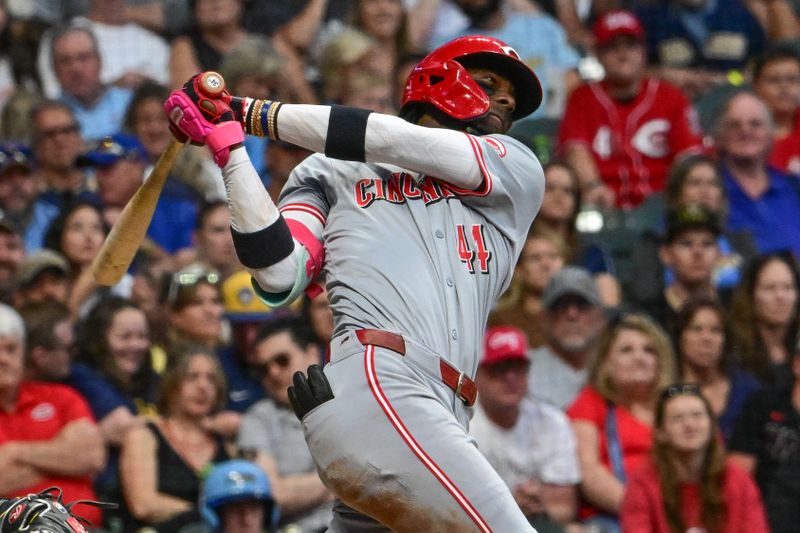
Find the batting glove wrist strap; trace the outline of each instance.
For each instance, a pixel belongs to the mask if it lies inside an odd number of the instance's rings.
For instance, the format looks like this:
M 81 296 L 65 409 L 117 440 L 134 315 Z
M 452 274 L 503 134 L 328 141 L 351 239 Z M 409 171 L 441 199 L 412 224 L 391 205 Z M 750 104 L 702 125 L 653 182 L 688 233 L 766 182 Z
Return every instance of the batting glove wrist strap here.
M 206 143 L 213 155 L 215 162 L 219 167 L 223 167 L 227 164 L 230 154 L 230 148 L 245 141 L 244 134 L 241 125 L 237 122 L 224 122 L 213 129 L 208 135 L 206 139 Z

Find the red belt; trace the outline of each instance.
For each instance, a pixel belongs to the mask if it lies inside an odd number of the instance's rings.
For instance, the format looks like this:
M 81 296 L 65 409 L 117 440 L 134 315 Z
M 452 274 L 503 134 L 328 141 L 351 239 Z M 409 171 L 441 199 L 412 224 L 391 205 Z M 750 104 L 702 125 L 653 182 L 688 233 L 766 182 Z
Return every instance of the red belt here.
M 459 371 L 443 359 L 439 357 L 439 368 L 442 381 L 454 391 L 459 399 L 467 406 L 472 406 L 475 402 L 477 394 L 477 389 L 474 382 L 465 374 Z M 381 330 L 363 329 L 355 332 L 358 339 L 363 345 L 373 345 L 391 350 L 401 355 L 405 355 L 406 351 L 404 338 L 397 334 Z

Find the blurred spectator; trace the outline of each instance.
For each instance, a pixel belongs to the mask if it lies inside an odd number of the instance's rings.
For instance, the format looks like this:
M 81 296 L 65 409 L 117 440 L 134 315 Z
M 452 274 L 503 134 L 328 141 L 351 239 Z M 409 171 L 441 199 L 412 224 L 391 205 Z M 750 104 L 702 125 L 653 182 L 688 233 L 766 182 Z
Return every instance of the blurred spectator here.
M 690 155 L 675 163 L 671 168 L 665 191 L 650 196 L 641 208 L 652 213 L 653 227 L 643 234 L 633 253 L 633 265 L 627 289 L 640 300 L 652 300 L 663 287 L 673 282 L 675 275 L 673 270 L 665 267 L 659 258 L 659 249 L 663 240 L 667 213 L 683 206 L 694 204 L 705 207 L 713 213 L 722 227 L 722 232 L 717 239 L 719 255 L 714 267 L 713 280 L 718 290 L 731 290 L 739 283 L 745 263 L 757 254 L 755 243 L 751 234 L 746 228 L 730 232 L 724 227 L 728 214 L 728 204 L 720 173 L 714 161 L 705 155 Z
M 550 16 L 538 10 L 527 12 L 511 13 L 500 0 L 454 0 L 454 2 L 470 20 L 469 28 L 448 36 L 446 41 L 462 35 L 481 34 L 500 39 L 515 49 L 523 62 L 534 68 L 543 88 L 543 98 L 541 106 L 530 116 L 535 117 L 549 116 L 558 118 L 562 113 L 566 97 L 580 82 L 577 70 L 579 57 L 573 48 L 568 44 L 565 32 L 558 22 Z
M 550 232 L 535 229 L 528 235 L 517 264 L 511 284 L 507 292 L 500 300 L 489 318 L 489 325 L 507 325 L 517 327 L 525 331 L 529 345 L 535 348 L 544 344 L 544 338 L 540 323 L 542 308 L 541 295 L 550 278 L 566 264 L 567 253 L 566 244 L 559 236 Z
M 324 486 L 316 472 L 315 464 L 305 443 L 302 426 L 290 406 L 287 391 L 296 372 L 305 371 L 311 364 L 321 364 L 321 353 L 313 333 L 305 322 L 295 318 L 283 318 L 269 322 L 258 332 L 254 347 L 254 358 L 261 372 L 263 386 L 269 397 L 252 406 L 243 417 L 238 439 L 239 448 L 258 450 L 257 462 L 267 473 L 274 488 L 275 498 L 282 511 L 280 526 L 287 530 L 318 531 L 326 527 L 332 516 L 332 496 Z
M 750 229 L 761 253 L 790 248 L 800 255 L 800 232 L 796 231 L 795 221 L 800 217 L 800 183 L 777 169 L 768 167 L 768 160 L 774 129 L 769 110 L 765 104 L 751 92 L 746 91 L 734 95 L 719 112 L 715 135 L 716 146 L 719 154 L 724 183 L 730 205 L 730 212 L 727 223 L 730 230 Z
M 133 3 L 128 0 L 88 0 L 89 8 L 85 15 L 72 18 L 62 18 L 61 22 L 68 21 L 70 25 L 86 28 L 95 36 L 102 65 L 100 72 L 100 79 L 103 84 L 131 88 L 135 88 L 145 81 L 150 80 L 162 83 L 168 83 L 168 63 L 169 47 L 163 38 L 137 24 L 126 16 L 126 4 Z M 45 94 L 52 98 L 59 95 L 59 81 L 55 72 L 51 44 L 54 37 L 54 32 L 46 32 L 40 42 L 37 64 L 39 74 Z
M 393 98 L 392 78 L 374 73 L 364 72 L 352 73 L 348 81 L 348 88 L 342 101 L 342 105 L 367 109 L 380 113 L 389 114 L 396 114 L 398 109 L 395 105 Z
M 800 56 L 795 48 L 787 46 L 773 46 L 757 58 L 753 66 L 753 90 L 770 109 L 775 126 L 773 142 L 769 158 L 769 165 L 789 174 L 800 175 Z
M 528 397 L 533 400 L 547 402 L 563 410 L 570 406 L 587 382 L 588 368 L 593 359 L 597 341 L 606 323 L 603 305 L 595 283 L 588 271 L 578 267 L 567 266 L 555 273 L 547 284 L 542 295 L 543 312 L 540 317 L 545 343 L 531 352 L 532 369 L 528 387 Z
M 60 382 L 65 380 L 69 376 L 72 366 L 72 356 L 74 345 L 74 326 L 68 308 L 61 302 L 49 300 L 38 302 L 30 303 L 19 309 L 20 315 L 23 319 L 26 329 L 25 350 L 25 367 L 24 380 L 31 381 Z
M 568 263 L 586 268 L 593 273 L 605 305 L 613 308 L 620 304 L 621 292 L 619 283 L 612 273 L 614 270 L 613 259 L 602 246 L 602 244 L 583 242 L 577 230 L 576 220 L 581 207 L 581 199 L 580 186 L 575 172 L 565 163 L 557 160 L 552 160 L 544 167 L 545 177 L 545 191 L 541 208 L 534 222 L 534 227 L 543 227 L 560 235 L 569 247 Z
M 15 288 L 15 279 L 18 270 L 25 256 L 23 247 L 22 238 L 15 225 L 9 220 L 5 218 L 4 213 L 0 210 L 0 302 L 10 302 L 13 298 L 13 292 Z
M 83 137 L 88 140 L 96 140 L 115 133 L 122 128 L 125 111 L 132 96 L 131 89 L 106 85 L 101 81 L 100 72 L 102 63 L 96 38 L 90 29 L 75 26 L 60 29 L 53 34 L 52 43 L 53 67 L 61 88 L 60 98 L 70 107 L 79 123 Z
M 277 37 L 302 52 L 308 49 L 312 44 L 320 29 L 322 22 L 343 21 L 347 16 L 352 4 L 349 0 L 309 0 L 301 2 L 290 0 L 253 0 L 245 3 L 244 25 L 248 31 Z
M 65 207 L 56 219 L 51 224 L 45 236 L 44 247 L 60 254 L 67 260 L 70 267 L 71 285 L 69 289 L 68 304 L 75 316 L 80 312 L 86 311 L 91 303 L 91 299 L 107 291 L 120 296 L 129 297 L 133 278 L 127 272 L 118 283 L 109 289 L 97 285 L 91 272 L 91 264 L 100 249 L 109 229 L 103 218 L 101 210 L 93 202 L 79 201 Z
M 668 168 L 676 158 L 701 148 L 699 126 L 688 98 L 675 86 L 647 75 L 645 59 L 645 35 L 641 25 L 633 13 L 623 10 L 613 10 L 602 16 L 594 25 L 598 59 L 605 70 L 604 81 L 587 83 L 577 88 L 569 97 L 559 133 L 559 149 L 578 176 L 585 202 L 604 208 L 617 207 L 628 209 L 637 207 L 650 194 L 664 189 Z
M 5 216 L 11 220 L 19 227 L 25 227 L 29 222 L 32 215 L 33 203 L 41 188 L 40 180 L 32 174 L 32 168 L 30 160 L 30 154 L 27 148 L 15 143 L 0 144 L 0 207 L 3 211 Z
M 3 497 L 22 496 L 56 486 L 62 489 L 66 501 L 96 500 L 90 477 L 104 467 L 105 457 L 101 435 L 84 400 L 73 390 L 64 385 L 23 381 L 25 342 L 25 329 L 21 316 L 10 307 L 0 303 L 0 399 L 4 408 L 0 411 L 0 493 Z M 100 523 L 100 510 L 79 506 L 81 515 L 95 523 Z
M 623 531 L 633 533 L 668 533 L 672 531 L 717 531 L 727 533 L 768 533 L 769 529 L 758 488 L 748 473 L 732 461 L 725 458 L 724 448 L 716 435 L 717 426 L 711 406 L 695 385 L 677 384 L 669 387 L 662 392 L 656 409 L 653 459 L 632 474 L 621 510 Z
M 145 180 L 145 172 L 148 165 L 148 155 L 144 146 L 136 137 L 126 133 L 117 133 L 98 142 L 86 153 L 79 157 L 77 165 L 93 168 L 97 184 L 97 191 L 103 211 L 105 221 L 109 226 L 113 225 L 122 210 Z M 172 190 L 165 190 L 160 194 L 147 231 L 147 236 L 164 251 L 171 254 L 183 249 L 191 247 L 197 209 L 197 201 L 187 195 L 174 194 Z
M 222 301 L 220 273 L 194 265 L 185 268 L 171 275 L 162 295 L 168 324 L 166 350 L 170 356 L 185 350 L 186 346 L 200 345 L 214 351 L 225 374 L 227 385 L 227 410 L 215 417 L 212 428 L 218 433 L 227 436 L 235 435 L 239 425 L 239 413 L 243 412 L 261 397 L 260 387 L 249 376 L 244 362 L 237 359 L 228 338 L 223 320 L 224 308 Z M 155 369 L 162 373 L 164 367 L 159 364 Z M 168 369 L 173 361 L 166 361 Z
M 45 234 L 51 222 L 59 213 L 64 205 L 76 198 L 92 198 L 85 175 L 76 165 L 76 159 L 85 148 L 79 125 L 69 107 L 61 102 L 47 100 L 36 106 L 31 112 L 30 119 L 32 126 L 32 146 L 36 163 L 35 171 L 39 179 L 44 182 L 44 191 L 39 194 L 34 203 L 30 222 L 24 231 L 25 249 L 30 252 L 42 248 Z
M 225 79 L 227 88 L 231 94 L 245 94 L 252 98 L 291 101 L 288 84 L 289 80 L 285 72 L 286 63 L 270 41 L 260 36 L 249 36 L 223 58 L 218 71 Z M 245 148 L 254 167 L 261 175 L 265 169 L 264 152 L 269 140 L 265 137 L 249 135 L 245 139 Z M 162 118 L 166 119 L 162 111 Z
M 296 166 L 312 153 L 305 149 L 284 141 L 278 140 L 268 142 L 266 149 L 266 168 L 269 178 L 269 184 L 267 189 L 273 201 L 277 202 L 281 191 L 294 167 Z
M 565 414 L 560 409 L 542 402 L 527 398 L 531 362 L 527 355 L 528 348 L 524 333 L 516 328 L 502 326 L 488 329 L 485 336 L 484 355 L 477 372 L 478 401 L 475 406 L 475 414 L 470 423 L 470 435 L 476 439 L 479 449 L 510 489 L 520 508 L 539 533 L 564 531 L 564 526 L 574 520 L 577 507 L 577 485 L 581 478 L 576 452 L 575 438 Z
M 758 381 L 751 375 L 740 370 L 733 358 L 723 306 L 716 300 L 701 296 L 691 298 L 683 305 L 676 318 L 673 339 L 673 345 L 676 351 L 681 380 L 698 386 L 709 403 L 726 442 L 730 438 L 733 426 L 742 406 L 749 395 L 760 387 Z
M 202 71 L 218 69 L 225 54 L 239 46 L 248 35 L 242 24 L 243 0 L 195 0 L 190 3 L 193 20 L 193 25 L 187 33 L 178 37 L 172 42 L 169 62 L 170 78 L 169 85 L 174 88 L 180 87 L 192 76 Z
M 147 526 L 158 533 L 174 533 L 184 526 L 201 522 L 198 506 L 202 472 L 213 464 L 230 459 L 222 439 L 205 428 L 205 421 L 224 406 L 226 396 L 224 376 L 214 354 L 204 349 L 192 349 L 178 357 L 175 364 L 163 378 L 160 390 L 158 409 L 161 416 L 142 425 L 137 425 L 127 432 L 123 440 L 120 458 L 120 480 L 127 511 L 126 532 Z
M 789 380 L 789 364 L 800 343 L 800 273 L 795 259 L 789 253 L 775 253 L 759 256 L 748 265 L 742 281 L 733 298 L 731 317 L 735 353 L 743 368 L 764 382 L 773 385 L 786 384 Z
M 18 310 L 29 304 L 48 303 L 67 304 L 71 278 L 69 265 L 64 257 L 52 250 L 42 249 L 27 256 L 20 265 L 15 278 L 14 305 Z
M 325 39 L 320 53 L 319 68 L 322 85 L 322 99 L 328 103 L 341 103 L 347 96 L 349 81 L 352 76 L 364 72 L 375 72 L 374 58 L 373 54 L 379 48 L 375 39 L 358 29 L 346 28 Z
M 655 413 L 655 402 L 661 389 L 674 380 L 674 357 L 669 339 L 657 325 L 644 315 L 626 314 L 610 324 L 600 342 L 597 357 L 592 366 L 589 383 L 566 413 L 572 421 L 577 440 L 582 476 L 581 486 L 584 504 L 579 512 L 579 517 L 590 523 L 596 524 L 605 532 L 618 531 L 617 518 L 622 502 L 627 479 L 647 458 L 653 442 L 652 429 Z
M 154 415 L 156 411 L 158 376 L 153 370 L 150 355 L 150 341 L 147 321 L 144 313 L 129 301 L 118 297 L 112 297 L 99 301 L 79 326 L 77 341 L 78 353 L 68 381 L 88 402 L 102 434 L 109 453 L 106 469 L 95 479 L 95 487 L 101 499 L 121 502 L 122 496 L 118 480 L 119 449 L 128 431 L 143 424 L 143 415 Z M 105 514 L 106 522 L 110 527 L 115 512 L 108 510 Z
M 392 76 L 398 67 L 400 59 L 405 56 L 409 49 L 408 41 L 407 16 L 402 0 L 354 0 L 352 11 L 352 26 L 373 39 L 375 43 L 367 60 L 370 68 L 365 69 L 371 74 L 375 75 L 380 81 L 381 88 L 387 90 L 390 96 L 392 91 Z M 351 89 L 355 80 L 350 80 Z
M 230 326 L 234 359 L 243 366 L 251 364 L 251 357 L 254 341 L 264 322 L 288 314 L 293 314 L 293 310 L 280 308 L 272 309 L 262 302 L 253 289 L 250 272 L 243 270 L 229 277 L 222 285 L 222 296 L 224 308 L 224 317 Z M 302 301 L 298 300 L 290 306 L 294 309 L 298 308 Z
M 314 332 L 327 354 L 334 329 L 333 315 L 328 298 L 327 290 L 323 289 L 321 293 L 311 296 L 307 294 L 303 302 L 303 317 L 311 326 Z
M 215 465 L 208 473 L 203 482 L 200 504 L 201 513 L 212 531 L 223 533 L 271 533 L 277 525 L 276 517 L 280 514 L 273 496 L 273 492 L 268 479 L 264 472 L 254 463 L 239 459 L 234 459 Z
M 648 58 L 651 65 L 657 68 L 661 76 L 685 90 L 692 97 L 697 97 L 714 87 L 725 83 L 730 71 L 745 69 L 748 59 L 763 52 L 768 37 L 776 40 L 796 38 L 799 34 L 797 20 L 786 0 L 773 0 L 769 2 L 755 2 L 747 0 L 670 0 L 665 2 L 655 2 L 638 10 L 647 33 Z M 742 78 L 740 74 L 732 80 L 740 82 Z
M 7 142 L 14 142 L 28 144 L 32 143 L 32 136 L 31 111 L 41 102 L 42 98 L 37 91 L 20 87 L 11 95 L 0 111 L 0 138 Z
M 633 295 L 631 305 L 648 314 L 666 330 L 671 331 L 677 314 L 685 302 L 692 296 L 720 297 L 724 301 L 729 301 L 729 291 L 718 291 L 713 279 L 714 267 L 720 255 L 717 240 L 722 230 L 714 213 L 700 205 L 688 205 L 669 212 L 665 237 L 659 251 L 659 258 L 665 269 L 669 269 L 674 275 L 668 284 L 659 279 L 661 290 L 651 299 L 647 300 Z
M 800 351 L 792 357 L 792 380 L 787 387 L 768 387 L 752 395 L 744 407 L 736 423 L 729 447 L 731 458 L 744 467 L 755 477 L 760 488 L 772 533 L 794 533 L 800 520 L 800 475 L 800 423 Z
M 243 268 L 239 262 L 233 243 L 230 227 L 230 216 L 225 199 L 211 202 L 207 202 L 201 206 L 197 219 L 197 226 L 194 234 L 195 254 L 195 263 L 205 268 L 218 271 L 222 281 Z

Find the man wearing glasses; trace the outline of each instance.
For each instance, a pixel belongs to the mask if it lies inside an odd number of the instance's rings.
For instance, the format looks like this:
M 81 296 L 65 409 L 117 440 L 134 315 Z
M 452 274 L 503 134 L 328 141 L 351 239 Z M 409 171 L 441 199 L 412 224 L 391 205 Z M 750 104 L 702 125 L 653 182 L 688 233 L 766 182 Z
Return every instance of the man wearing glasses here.
M 311 365 L 320 363 L 321 351 L 309 326 L 301 320 L 293 318 L 282 318 L 267 323 L 259 332 L 255 340 L 252 357 L 257 363 L 265 391 L 270 397 L 257 403 L 247 411 L 242 420 L 239 432 L 238 443 L 241 449 L 257 449 L 257 462 L 268 472 L 276 500 L 281 508 L 281 527 L 288 529 L 291 524 L 303 532 L 324 531 L 331 517 L 332 496 L 323 485 L 316 472 L 313 460 L 304 439 L 301 423 L 295 416 L 289 404 L 287 389 L 295 372 L 304 371 Z
M 31 113 L 32 137 L 32 147 L 37 166 L 35 173 L 44 184 L 45 189 L 34 201 L 31 219 L 24 236 L 26 250 L 30 252 L 42 247 L 45 233 L 50 223 L 57 215 L 64 204 L 72 200 L 90 196 L 86 175 L 76 165 L 76 159 L 85 149 L 84 141 L 80 133 L 80 127 L 71 110 L 65 104 L 50 100 L 38 105 Z

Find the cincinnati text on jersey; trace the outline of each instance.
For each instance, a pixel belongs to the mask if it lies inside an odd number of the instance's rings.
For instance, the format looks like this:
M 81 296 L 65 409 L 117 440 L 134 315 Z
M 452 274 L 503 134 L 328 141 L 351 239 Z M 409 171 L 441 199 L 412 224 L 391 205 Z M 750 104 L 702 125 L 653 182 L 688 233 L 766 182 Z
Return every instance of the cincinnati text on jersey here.
M 450 185 L 437 179 L 426 176 L 420 180 L 416 180 L 410 175 L 406 173 L 395 172 L 388 178 L 364 178 L 357 181 L 354 186 L 355 202 L 360 208 L 367 208 L 378 199 L 395 204 L 402 204 L 409 200 L 422 200 L 426 205 L 434 203 L 444 199 L 456 198 L 460 196 Z

